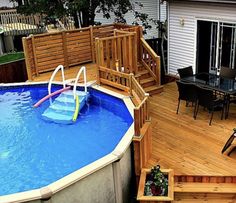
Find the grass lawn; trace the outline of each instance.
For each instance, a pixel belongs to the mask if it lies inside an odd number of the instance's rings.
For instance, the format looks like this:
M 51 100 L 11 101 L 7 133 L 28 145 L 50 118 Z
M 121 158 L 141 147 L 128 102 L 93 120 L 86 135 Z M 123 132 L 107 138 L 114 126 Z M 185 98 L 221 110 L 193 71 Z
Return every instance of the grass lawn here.
M 0 57 L 0 64 L 1 64 L 13 61 L 24 58 L 24 53 L 22 52 L 16 52 L 18 53 L 13 53 L 5 54 L 1 56 Z

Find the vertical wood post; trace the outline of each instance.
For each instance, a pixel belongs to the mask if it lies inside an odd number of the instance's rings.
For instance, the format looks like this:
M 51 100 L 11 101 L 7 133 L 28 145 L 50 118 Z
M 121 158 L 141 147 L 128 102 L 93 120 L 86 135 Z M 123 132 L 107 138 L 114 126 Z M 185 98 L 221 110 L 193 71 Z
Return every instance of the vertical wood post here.
M 159 55 L 156 61 L 156 65 L 157 63 L 156 68 L 156 75 L 158 83 L 159 86 L 161 83 L 161 73 L 160 75 L 161 71 L 160 62 L 160 58 Z
M 134 109 L 134 124 L 135 132 L 135 136 L 140 136 L 140 118 L 139 111 L 141 110 L 137 109 Z
M 134 57 L 133 60 L 133 68 L 135 75 L 138 71 L 137 64 L 138 59 L 137 54 L 139 53 L 137 53 L 139 49 L 138 47 L 137 49 L 137 42 L 136 44 L 137 40 L 137 33 L 134 34 L 133 47 L 134 51 L 133 52 Z
M 36 50 L 35 43 L 35 39 L 33 35 L 32 34 L 31 40 L 32 38 L 32 47 L 33 51 L 34 63 L 35 63 L 34 66 L 35 64 L 36 76 L 40 75 L 39 74 L 37 61 Z
M 100 53 L 99 42 L 99 38 L 95 38 L 95 42 L 96 56 L 97 71 L 97 84 L 100 85 L 100 72 L 99 68 L 100 64 Z
M 131 73 L 129 75 L 129 93 L 131 97 L 133 96 L 132 91 L 133 86 L 132 88 L 132 82 L 134 75 L 135 74 Z
M 68 68 L 69 68 L 68 58 L 67 43 L 67 38 L 66 40 L 67 36 L 65 31 L 63 31 L 61 32 L 62 36 L 62 40 L 63 48 L 64 59 L 65 67 Z
M 104 58 L 104 49 L 103 40 L 99 40 L 98 43 L 99 41 L 99 48 L 98 52 L 99 50 L 99 54 L 100 58 L 99 56 L 99 62 L 102 67 L 104 67 L 105 63 Z
M 91 52 L 92 57 L 92 61 L 95 63 L 96 62 L 95 59 L 95 51 L 94 46 L 95 48 L 94 44 L 94 40 L 93 37 L 94 39 L 93 32 L 93 28 L 94 27 L 90 26 L 90 36 L 91 50 L 92 54 Z
M 26 37 L 23 37 L 22 39 L 24 54 L 25 58 L 26 68 L 27 72 L 28 80 L 32 80 L 32 74 L 29 60 L 30 60 L 28 47 L 27 44 L 26 39 L 27 41 Z

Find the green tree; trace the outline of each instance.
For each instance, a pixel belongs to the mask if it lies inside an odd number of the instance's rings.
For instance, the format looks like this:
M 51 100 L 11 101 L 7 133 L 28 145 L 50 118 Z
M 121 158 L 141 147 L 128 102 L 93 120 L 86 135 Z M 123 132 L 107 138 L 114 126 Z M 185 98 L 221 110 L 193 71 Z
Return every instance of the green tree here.
M 10 0 L 13 2 L 18 2 L 17 11 L 27 15 L 34 14 L 38 13 L 46 16 L 50 19 L 56 18 L 61 19 L 66 16 L 70 15 L 74 17 L 75 21 L 75 26 L 79 28 L 79 22 L 82 27 L 84 27 L 95 24 L 95 13 L 96 9 L 103 13 L 103 17 L 110 18 L 110 12 L 114 12 L 119 22 L 123 22 L 125 21 L 123 17 L 125 13 L 132 9 L 132 5 L 129 0 L 24 0 L 24 4 L 22 0 Z

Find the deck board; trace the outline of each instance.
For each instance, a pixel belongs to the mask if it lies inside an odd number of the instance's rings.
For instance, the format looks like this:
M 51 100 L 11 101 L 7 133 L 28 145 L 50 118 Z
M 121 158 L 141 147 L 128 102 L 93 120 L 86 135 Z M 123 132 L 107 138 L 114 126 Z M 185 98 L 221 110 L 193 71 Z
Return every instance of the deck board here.
M 177 101 L 178 91 L 175 83 L 176 82 L 165 84 L 163 93 L 153 95 L 150 99 L 150 103 L 152 122 L 152 133 L 153 137 L 152 148 L 153 149 L 152 156 L 148 163 L 147 168 L 157 164 L 160 164 L 162 168 L 170 168 L 174 169 L 174 173 L 178 175 L 213 175 L 236 176 L 236 158 L 227 157 L 226 155 L 222 155 L 221 152 L 225 142 L 232 133 L 233 128 L 236 127 L 236 105 L 231 105 L 229 117 L 227 120 L 220 120 L 220 111 L 215 113 L 212 122 L 212 126 L 208 126 L 209 120 L 209 116 L 207 112 L 200 108 L 198 116 L 196 120 L 193 119 L 192 114 L 193 107 L 186 107 L 184 102 L 181 103 L 179 114 L 176 114 Z M 96 64 L 85 64 L 87 70 L 88 80 L 96 80 Z M 79 69 L 78 67 L 72 67 L 65 70 L 66 79 L 75 78 L 76 74 Z M 48 81 L 51 75 L 51 71 L 47 73 L 44 73 L 35 78 L 34 81 Z M 56 80 L 60 80 L 60 73 L 56 78 Z

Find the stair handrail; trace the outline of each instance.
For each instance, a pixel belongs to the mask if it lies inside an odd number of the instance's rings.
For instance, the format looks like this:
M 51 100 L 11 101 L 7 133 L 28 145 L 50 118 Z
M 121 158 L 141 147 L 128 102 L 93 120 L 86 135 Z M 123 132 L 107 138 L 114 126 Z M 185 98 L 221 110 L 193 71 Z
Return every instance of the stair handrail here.
M 76 89 L 78 81 L 79 78 L 82 72 L 83 72 L 84 76 L 84 85 L 86 95 L 87 93 L 87 84 L 86 71 L 86 67 L 84 66 L 82 66 L 79 71 L 76 78 L 74 85 L 73 90 L 74 99 L 76 99 Z
M 48 93 L 50 96 L 51 92 L 51 88 L 52 82 L 56 74 L 60 69 L 61 71 L 62 76 L 63 88 L 67 87 L 66 86 L 65 79 L 64 70 L 64 66 L 62 65 L 58 65 L 57 67 L 52 74 L 50 80 L 49 79 L 48 89 Z
M 143 37 L 140 38 L 141 46 L 141 52 L 142 62 L 144 66 L 149 72 L 155 80 L 156 82 L 160 84 L 160 58 L 154 51 L 151 47 L 146 41 Z M 150 63 L 150 59 L 154 60 L 152 64 L 148 64 Z M 147 52 L 148 56 L 145 55 L 144 50 Z M 145 61 L 145 58 L 147 59 L 147 61 Z M 145 57 L 144 59 L 143 57 Z

